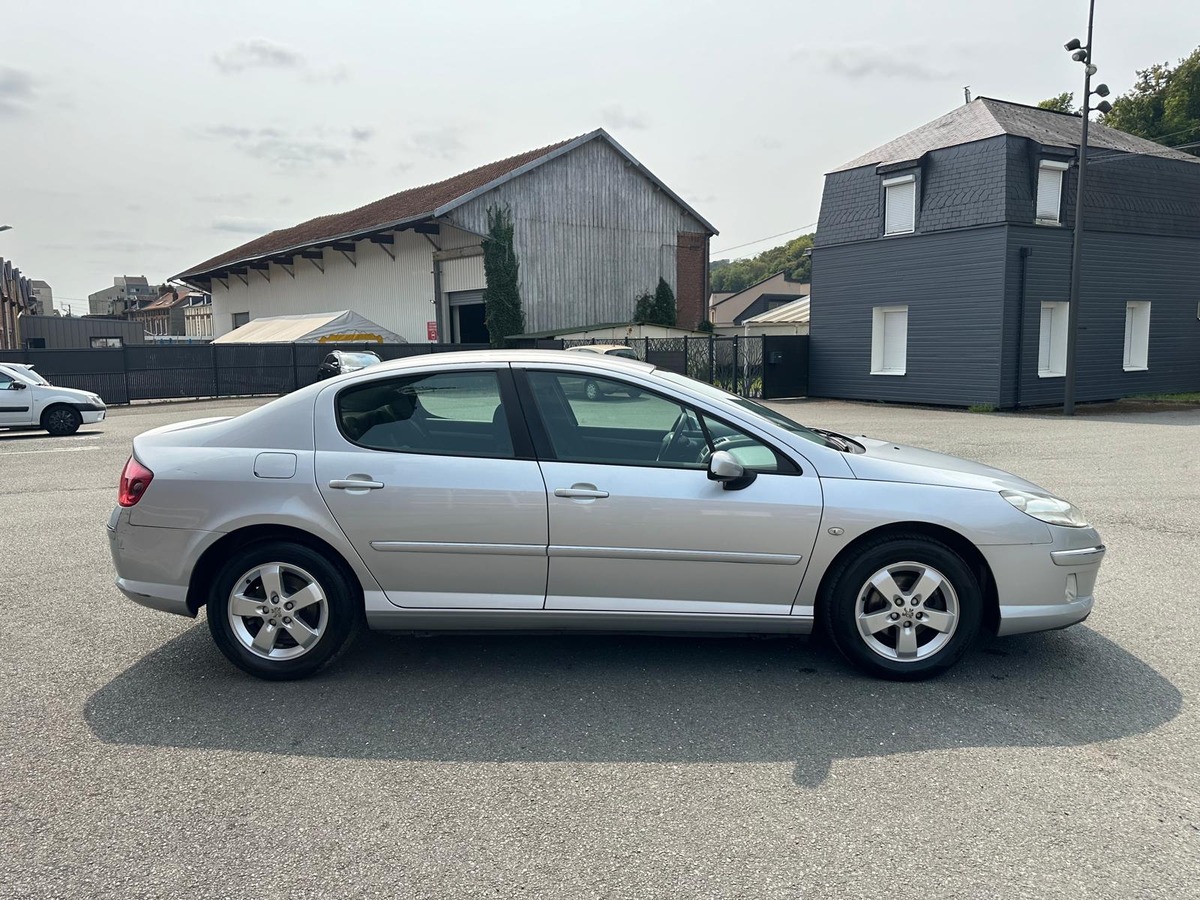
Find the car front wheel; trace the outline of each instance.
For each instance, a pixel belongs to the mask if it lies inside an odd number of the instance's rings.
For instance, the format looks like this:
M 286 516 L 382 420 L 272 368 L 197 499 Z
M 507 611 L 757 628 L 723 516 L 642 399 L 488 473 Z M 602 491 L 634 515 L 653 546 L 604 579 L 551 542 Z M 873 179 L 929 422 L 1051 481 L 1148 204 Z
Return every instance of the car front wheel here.
M 869 674 L 895 680 L 916 680 L 940 674 L 955 664 L 975 641 L 982 618 L 982 593 L 975 575 L 961 557 L 944 543 L 919 535 L 881 539 L 864 547 L 858 555 L 840 565 L 822 599 L 821 614 L 827 634 L 850 662 Z
M 60 405 L 51 407 L 43 416 L 42 425 L 51 436 L 67 436 L 76 433 L 82 424 L 82 418 L 79 412 L 72 407 Z
M 604 395 L 598 383 L 592 380 L 587 380 L 584 386 L 584 391 L 586 398 L 590 401 L 597 401 L 603 399 Z
M 229 660 L 248 673 L 268 680 L 287 680 L 308 677 L 330 661 L 346 645 L 357 630 L 361 616 L 356 593 L 341 570 L 320 553 L 303 545 L 286 542 L 267 542 L 251 546 L 233 555 L 212 579 L 208 597 L 208 624 L 216 645 Z

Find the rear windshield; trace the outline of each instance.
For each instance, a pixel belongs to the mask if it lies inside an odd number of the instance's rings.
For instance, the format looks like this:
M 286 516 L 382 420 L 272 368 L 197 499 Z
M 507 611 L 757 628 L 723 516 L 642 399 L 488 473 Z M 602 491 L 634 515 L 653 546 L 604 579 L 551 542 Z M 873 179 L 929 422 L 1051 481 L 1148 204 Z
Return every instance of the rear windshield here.
M 14 379 L 22 381 L 28 384 L 39 385 L 49 385 L 50 383 L 34 370 L 21 367 L 6 367 L 4 371 L 10 373 Z

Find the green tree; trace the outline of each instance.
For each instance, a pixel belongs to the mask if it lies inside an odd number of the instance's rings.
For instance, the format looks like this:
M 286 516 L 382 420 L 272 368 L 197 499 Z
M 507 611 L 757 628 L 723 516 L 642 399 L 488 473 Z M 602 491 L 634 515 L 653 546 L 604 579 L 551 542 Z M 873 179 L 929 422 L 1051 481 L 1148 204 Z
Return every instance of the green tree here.
M 1153 65 L 1147 69 L 1138 71 L 1135 86 L 1112 102 L 1112 110 L 1101 118 L 1102 123 L 1128 133 L 1171 146 L 1197 143 L 1200 139 L 1200 47 L 1174 67 L 1166 63 Z M 1180 147 L 1186 152 L 1200 156 L 1200 147 Z
M 811 259 L 804 254 L 813 247 L 813 234 L 806 234 L 793 239 L 782 245 L 766 250 L 752 258 L 733 260 L 724 259 L 713 261 L 710 265 L 710 289 L 714 292 L 728 292 L 739 291 L 778 272 L 785 272 L 793 281 L 808 282 L 811 278 Z
M 653 305 L 655 320 L 659 325 L 674 326 L 677 322 L 677 309 L 675 296 L 669 285 L 661 276 L 655 291 Z
M 634 321 L 641 324 L 654 324 L 668 326 L 674 326 L 677 321 L 677 314 L 675 297 L 668 283 L 661 276 L 654 294 L 646 293 L 639 296 L 636 301 L 634 315 Z
M 1066 113 L 1078 114 L 1074 104 L 1074 92 L 1065 92 L 1053 97 L 1040 101 L 1037 105 L 1039 108 Z
M 519 264 L 513 245 L 514 230 L 510 207 L 492 207 L 487 208 L 488 231 L 482 242 L 486 287 L 484 291 L 485 321 L 493 347 L 503 347 L 508 336 L 524 333 L 525 325 L 519 287 Z

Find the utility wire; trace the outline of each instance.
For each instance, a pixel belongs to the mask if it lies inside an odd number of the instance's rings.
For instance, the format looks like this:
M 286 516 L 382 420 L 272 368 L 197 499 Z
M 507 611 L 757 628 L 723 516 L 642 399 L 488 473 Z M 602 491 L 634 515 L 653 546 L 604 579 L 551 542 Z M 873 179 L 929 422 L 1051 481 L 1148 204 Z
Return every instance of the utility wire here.
M 780 237 L 800 231 L 804 231 L 817 225 L 818 223 L 814 222 L 806 225 L 795 228 L 752 241 L 713 252 L 713 256 L 761 243 L 765 241 Z

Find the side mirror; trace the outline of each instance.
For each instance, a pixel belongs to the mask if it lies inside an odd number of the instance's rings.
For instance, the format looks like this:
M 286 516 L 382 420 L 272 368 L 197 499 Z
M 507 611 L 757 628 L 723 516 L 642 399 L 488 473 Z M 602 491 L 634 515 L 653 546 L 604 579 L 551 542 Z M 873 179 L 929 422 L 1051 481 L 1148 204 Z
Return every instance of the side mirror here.
M 753 471 L 747 471 L 736 459 L 733 455 L 726 451 L 716 451 L 710 456 L 708 464 L 708 476 L 709 480 L 720 482 L 724 490 L 740 490 L 750 485 L 757 478 L 757 473 Z
M 18 381 L 13 381 L 10 389 L 19 390 L 23 390 L 27 389 L 27 385 L 25 383 Z

